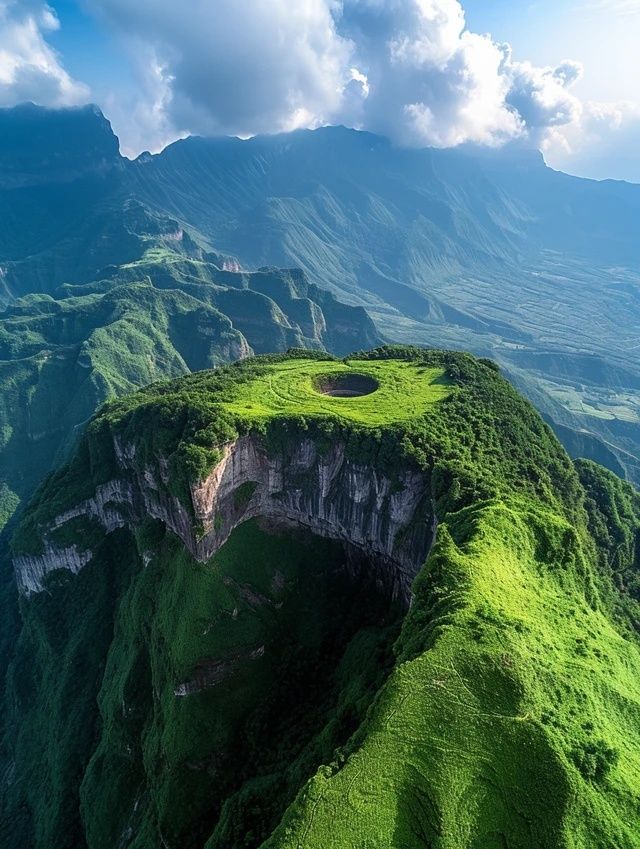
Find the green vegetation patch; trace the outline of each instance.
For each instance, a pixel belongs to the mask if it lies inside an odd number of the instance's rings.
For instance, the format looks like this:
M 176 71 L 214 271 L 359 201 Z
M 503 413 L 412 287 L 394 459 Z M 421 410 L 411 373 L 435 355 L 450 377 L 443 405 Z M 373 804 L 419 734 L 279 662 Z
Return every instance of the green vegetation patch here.
M 403 360 L 350 360 L 331 362 L 306 359 L 293 359 L 272 364 L 264 374 L 238 386 L 231 401 L 222 404 L 226 410 L 249 420 L 262 420 L 281 415 L 330 416 L 364 425 L 377 426 L 414 419 L 424 414 L 428 407 L 448 396 L 452 390 L 452 383 L 442 367 L 428 367 L 422 363 Z M 351 375 L 370 377 L 378 383 L 378 388 L 365 394 L 348 397 L 332 396 L 323 392 L 321 388 L 323 378 Z
M 637 787 L 639 773 L 640 657 L 636 640 L 623 640 L 599 602 L 582 544 L 571 525 L 550 512 L 522 502 L 494 503 L 451 514 L 439 529 L 438 543 L 414 585 L 414 601 L 396 646 L 397 660 L 392 674 L 342 758 L 322 767 L 303 789 L 265 849 L 349 849 L 353 846 L 455 849 L 493 849 L 503 845 L 519 849 L 599 849 L 640 847 L 640 807 L 630 788 Z

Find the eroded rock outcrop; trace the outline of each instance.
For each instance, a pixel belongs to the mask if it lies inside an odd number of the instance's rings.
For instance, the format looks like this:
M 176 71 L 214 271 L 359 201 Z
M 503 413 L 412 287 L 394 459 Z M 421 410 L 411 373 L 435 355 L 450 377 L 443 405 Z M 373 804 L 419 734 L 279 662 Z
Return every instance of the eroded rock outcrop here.
M 368 556 L 382 572 L 394 595 L 408 600 L 411 582 L 424 561 L 437 531 L 428 474 L 412 469 L 398 470 L 393 479 L 373 467 L 355 463 L 347 456 L 344 443 L 339 442 L 322 452 L 311 438 L 292 440 L 287 450 L 271 455 L 260 437 L 250 434 L 225 445 L 222 458 L 206 479 L 191 488 L 192 512 L 169 492 L 167 464 L 160 460 L 155 468 L 138 469 L 133 447 L 117 442 L 115 446 L 122 477 L 98 487 L 93 497 L 60 514 L 44 532 L 44 552 L 14 559 L 19 587 L 24 594 L 40 591 L 44 577 L 54 569 L 66 568 L 76 572 L 88 562 L 92 554 L 72 548 L 57 549 L 47 534 L 75 517 L 88 516 L 98 520 L 108 533 L 121 526 L 133 525 L 148 517 L 160 519 L 178 536 L 196 559 L 204 563 L 220 549 L 236 526 L 249 519 L 262 518 L 272 526 L 301 527 L 323 537 L 340 540 Z
M 43 579 L 51 572 L 61 569 L 65 569 L 76 574 L 91 560 L 92 555 L 90 551 L 82 551 L 76 546 L 58 547 L 46 539 L 43 546 L 43 551 L 35 556 L 19 556 L 14 559 L 14 566 L 20 592 L 26 595 L 43 590 Z

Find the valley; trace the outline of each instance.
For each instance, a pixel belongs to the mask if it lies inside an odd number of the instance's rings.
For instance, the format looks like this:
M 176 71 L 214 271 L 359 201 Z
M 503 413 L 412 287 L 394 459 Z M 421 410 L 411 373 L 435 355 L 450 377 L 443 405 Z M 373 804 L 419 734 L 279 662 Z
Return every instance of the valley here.
M 5 243 L 0 242 L 0 265 L 5 304 L 34 291 L 65 299 L 82 286 L 108 288 L 122 281 L 139 283 L 149 277 L 154 288 L 197 284 L 188 291 L 198 299 L 209 280 L 227 288 L 204 299 L 227 317 L 256 353 L 318 343 L 339 355 L 384 341 L 455 348 L 494 358 L 547 417 L 573 456 L 588 456 L 637 482 L 640 435 L 635 395 L 640 377 L 638 310 L 640 259 L 635 223 L 640 206 L 640 191 L 632 184 L 583 180 L 550 170 L 537 153 L 515 147 L 507 151 L 399 149 L 376 135 L 335 127 L 246 140 L 189 138 L 175 143 L 156 156 L 146 154 L 132 162 L 121 157 L 108 123 L 95 108 L 55 112 L 21 106 L 0 116 L 7 133 L 0 174 L 0 205 L 5 223 Z M 275 307 L 254 294 L 242 274 L 263 267 L 300 268 L 324 317 L 325 332 L 299 289 Z M 74 133 L 74 145 L 57 153 L 62 164 L 58 172 L 43 172 L 41 141 L 55 123 L 59 139 Z M 358 308 L 341 338 L 342 319 L 326 293 L 332 293 L 340 303 Z M 11 162 L 17 132 L 33 134 L 18 163 Z M 54 220 L 41 220 L 34 212 L 43 203 L 60 211 Z M 273 289 L 259 293 L 273 299 Z

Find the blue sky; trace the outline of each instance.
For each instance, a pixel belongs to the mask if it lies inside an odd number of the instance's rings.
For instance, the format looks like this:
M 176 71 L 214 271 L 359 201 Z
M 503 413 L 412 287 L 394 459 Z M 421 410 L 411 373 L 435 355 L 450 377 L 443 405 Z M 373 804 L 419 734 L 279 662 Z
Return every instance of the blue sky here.
M 583 0 L 540 0 L 532 3 L 510 2 L 503 0 L 470 0 L 465 3 L 468 25 L 479 31 L 490 30 L 496 39 L 509 41 L 522 58 L 527 58 L 539 64 L 553 64 L 567 57 L 581 62 L 585 69 L 584 78 L 577 88 L 586 96 L 599 99 L 625 99 L 637 96 L 637 82 L 640 69 L 637 53 L 640 34 L 640 0 L 604 0 L 591 2 Z
M 60 23 L 60 28 L 49 36 L 48 41 L 61 54 L 65 67 L 73 77 L 87 83 L 93 92 L 100 92 L 132 84 L 133 80 L 128 60 L 117 37 L 81 4 L 76 0 L 56 0 L 49 4 L 55 11 Z
M 367 0 L 344 0 L 340 16 L 330 0 L 212 0 L 63 0 L 0 0 L 0 102 L 3 106 L 24 98 L 55 106 L 94 100 L 111 120 L 128 155 L 159 147 L 188 132 L 251 134 L 340 121 L 386 134 L 401 144 L 448 146 L 464 143 L 499 145 L 515 143 L 541 147 L 553 167 L 599 178 L 610 176 L 640 181 L 640 115 L 639 74 L 640 0 L 540 0 L 530 3 L 489 0 Z

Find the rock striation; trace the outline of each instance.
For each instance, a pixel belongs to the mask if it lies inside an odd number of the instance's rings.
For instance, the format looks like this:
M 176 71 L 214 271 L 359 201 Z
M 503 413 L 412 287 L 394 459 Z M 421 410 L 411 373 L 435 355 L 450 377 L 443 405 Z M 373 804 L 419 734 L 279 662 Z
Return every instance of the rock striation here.
M 169 492 L 167 463 L 160 459 L 155 468 L 139 469 L 133 447 L 116 441 L 115 449 L 122 476 L 96 488 L 95 495 L 56 517 L 49 528 L 43 529 L 44 549 L 39 554 L 17 556 L 14 561 L 18 584 L 23 595 L 43 590 L 43 578 L 56 568 L 78 572 L 91 558 L 91 552 L 79 552 L 75 547 L 57 548 L 47 534 L 74 518 L 85 516 L 98 520 L 107 533 L 124 526 L 133 526 L 149 516 L 160 520 L 179 537 L 197 561 L 206 562 L 220 549 L 236 526 L 252 518 L 262 519 L 272 527 L 300 527 L 320 536 L 341 541 L 370 558 L 396 597 L 409 601 L 411 583 L 426 558 L 434 540 L 437 527 L 428 474 L 412 469 L 398 470 L 393 479 L 372 466 L 354 464 L 341 441 L 322 452 L 311 438 L 292 439 L 285 450 L 270 454 L 262 438 L 252 434 L 238 438 L 224 447 L 222 457 L 208 477 L 191 488 L 192 511 Z

